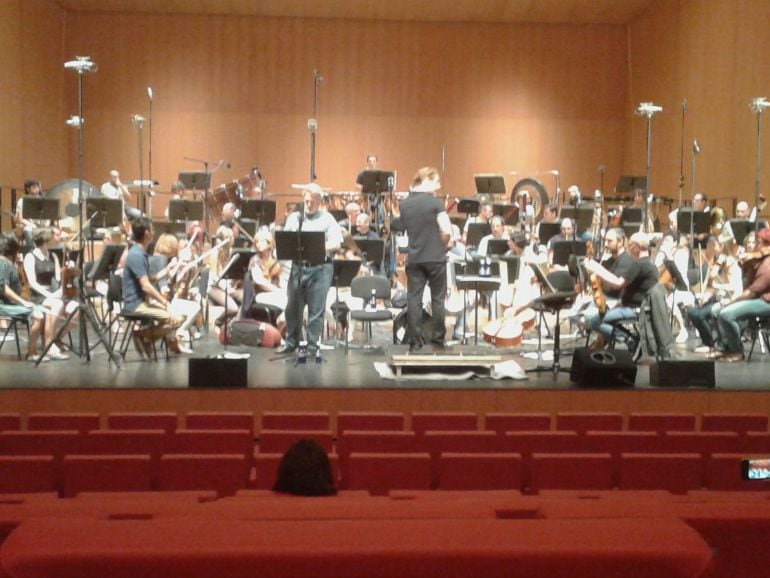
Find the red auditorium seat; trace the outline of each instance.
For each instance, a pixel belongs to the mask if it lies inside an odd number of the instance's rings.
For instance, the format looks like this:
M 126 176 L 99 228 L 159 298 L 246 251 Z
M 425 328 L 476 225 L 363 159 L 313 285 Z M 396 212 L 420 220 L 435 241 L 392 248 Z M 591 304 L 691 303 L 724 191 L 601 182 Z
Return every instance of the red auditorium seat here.
M 468 431 L 478 429 L 478 418 L 475 413 L 463 412 L 413 412 L 411 418 L 411 430 L 415 432 L 419 438 L 427 431 L 449 431 L 453 430 Z
M 412 453 L 419 452 L 422 448 L 418 441 L 415 433 L 411 431 L 344 431 L 339 435 L 336 446 L 338 455 L 343 487 L 346 485 L 348 465 L 348 458 L 351 453 Z
M 253 454 L 254 446 L 254 441 L 248 430 L 183 430 L 179 429 L 166 439 L 164 454 L 239 454 L 250 460 Z
M 0 455 L 52 455 L 57 465 L 66 453 L 72 453 L 76 450 L 80 435 L 77 431 L 5 431 L 0 434 Z
M 120 492 L 149 491 L 151 487 L 151 459 L 149 455 L 69 455 L 64 458 L 62 466 L 63 474 L 63 497 L 71 497 L 82 492 L 94 492 L 105 491 Z
M 551 416 L 546 413 L 487 413 L 485 417 L 484 429 L 496 431 L 500 436 L 504 436 L 505 432 L 510 431 L 535 431 L 539 430 L 546 431 L 550 430 L 551 426 Z
M 622 453 L 660 453 L 662 449 L 662 440 L 658 433 L 651 431 L 588 431 L 583 438 L 583 451 L 591 453 L 609 453 L 613 459 L 615 475 L 616 480 L 620 465 L 620 457 Z
M 432 482 L 433 487 L 438 484 L 439 470 L 438 462 L 441 454 L 445 452 L 458 453 L 492 453 L 501 451 L 503 443 L 495 431 L 426 431 L 423 438 L 424 448 L 431 454 Z
M 441 453 L 438 463 L 438 490 L 519 490 L 521 486 L 521 472 L 522 462 L 520 454 L 510 453 Z
M 107 418 L 108 428 L 112 429 L 127 430 L 134 430 L 161 429 L 169 433 L 175 431 L 178 426 L 178 417 L 176 412 L 133 412 L 131 413 L 110 413 Z
M 404 425 L 405 421 L 404 414 L 400 412 L 339 412 L 337 415 L 337 428 L 338 438 L 344 431 L 400 431 L 404 430 Z
M 0 413 L 0 432 L 8 430 L 12 430 L 17 431 L 21 429 L 21 418 L 20 414 L 16 413 Z
M 673 493 L 682 494 L 690 490 L 700 489 L 703 485 L 703 464 L 701 456 L 695 452 L 685 454 L 622 454 L 618 483 L 619 488 L 625 490 L 650 489 L 658 489 L 667 490 Z
M 35 431 L 66 430 L 73 430 L 83 433 L 94 430 L 100 429 L 100 418 L 98 414 L 92 413 L 33 413 L 28 416 L 27 426 L 27 430 Z
M 747 432 L 743 437 L 744 448 L 747 453 L 766 454 L 770 454 L 770 432 Z
M 188 412 L 185 417 L 185 428 L 192 430 L 205 429 L 214 430 L 218 429 L 229 430 L 248 430 L 253 439 L 254 436 L 254 416 L 253 412 Z
M 744 434 L 749 431 L 768 432 L 768 416 L 765 414 L 736 414 L 704 413 L 701 417 L 701 431 L 722 432 L 736 432 L 740 434 Z
M 623 428 L 623 417 L 621 413 L 607 412 L 559 412 L 556 416 L 556 430 L 575 431 L 579 433 L 584 433 L 588 431 L 621 431 Z
M 284 454 L 264 454 L 260 453 L 255 455 L 255 473 L 254 488 L 258 490 L 271 490 L 276 479 L 279 464 Z M 333 453 L 328 455 L 334 479 L 337 487 L 339 488 L 341 480 L 340 467 L 340 461 L 337 455 Z
M 348 478 L 346 488 L 352 490 L 367 490 L 373 495 L 386 495 L 390 490 L 401 489 L 430 490 L 431 476 L 430 454 L 426 453 L 398 454 L 354 453 L 349 456 Z
M 261 429 L 272 430 L 286 430 L 321 431 L 330 430 L 330 418 L 328 412 L 263 412 L 261 419 Z
M 503 451 L 521 453 L 523 458 L 527 458 L 533 453 L 577 453 L 582 451 L 582 441 L 579 435 L 573 431 L 525 431 L 517 432 L 506 432 Z
M 246 488 L 248 484 L 248 469 L 245 457 L 240 454 L 196 455 L 166 455 L 161 457 L 159 479 L 159 490 L 168 491 L 210 490 L 215 491 L 221 496 L 234 495 L 237 490 Z
M 745 439 L 734 432 L 691 432 L 669 431 L 661 438 L 663 445 L 662 451 L 669 453 L 688 453 L 693 452 L 698 453 L 705 457 L 713 453 L 733 453 L 743 451 L 745 444 Z
M 39 456 L 0 456 L 0 493 L 8 494 L 13 493 L 51 492 L 56 491 L 56 482 L 54 472 L 54 456 Z
M 301 439 L 312 439 L 317 443 L 328 453 L 333 452 L 333 439 L 332 432 L 328 430 L 262 430 L 259 435 L 259 453 L 278 453 L 282 454 L 286 452 L 292 444 Z
M 530 491 L 536 493 L 543 489 L 563 489 L 608 490 L 613 487 L 613 457 L 608 453 L 562 454 L 554 454 L 534 453 L 531 458 L 530 475 Z
M 688 413 L 630 413 L 629 418 L 628 431 L 648 431 L 657 432 L 661 434 L 667 431 L 695 431 L 696 421 L 696 415 Z
M 705 477 L 705 486 L 708 490 L 729 491 L 739 490 L 744 491 L 770 490 L 770 485 L 766 482 L 751 480 L 743 480 L 741 470 L 741 461 L 748 456 L 744 454 L 736 454 L 714 453 L 706 460 Z
M 76 452 L 82 454 L 122 455 L 133 454 L 143 454 L 150 455 L 153 461 L 157 462 L 163 452 L 166 443 L 167 435 L 163 430 L 96 430 L 76 441 Z

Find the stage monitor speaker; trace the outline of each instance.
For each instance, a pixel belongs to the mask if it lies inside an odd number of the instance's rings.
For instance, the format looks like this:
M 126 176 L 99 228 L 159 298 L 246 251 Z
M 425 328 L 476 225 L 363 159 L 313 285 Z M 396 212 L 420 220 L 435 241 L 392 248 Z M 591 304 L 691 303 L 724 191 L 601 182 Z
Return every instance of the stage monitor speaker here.
M 715 388 L 715 364 L 713 360 L 661 360 L 654 363 L 650 368 L 650 385 L 662 387 L 692 387 Z
M 570 379 L 581 387 L 602 388 L 634 387 L 637 369 L 631 354 L 625 350 L 601 350 L 593 351 L 587 348 L 578 348 L 574 352 L 570 374 Z
M 231 359 L 208 357 L 206 358 L 190 358 L 188 365 L 188 387 L 193 388 L 247 388 L 247 359 Z

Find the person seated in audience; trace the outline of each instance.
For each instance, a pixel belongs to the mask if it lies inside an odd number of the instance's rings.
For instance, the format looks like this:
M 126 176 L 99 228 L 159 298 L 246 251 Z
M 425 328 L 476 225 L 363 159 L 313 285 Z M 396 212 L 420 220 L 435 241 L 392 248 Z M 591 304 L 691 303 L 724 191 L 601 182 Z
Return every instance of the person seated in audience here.
M 32 236 L 36 248 L 24 257 L 24 269 L 31 291 L 30 298 L 32 302 L 43 306 L 49 314 L 46 315 L 44 333 L 47 346 L 58 332 L 57 321 L 63 321 L 65 317 L 78 304 L 74 303 L 68 307 L 65 314 L 65 301 L 63 297 L 62 282 L 62 271 L 57 255 L 49 250 L 60 243 L 59 235 L 54 229 L 43 227 L 34 230 Z M 48 350 L 47 356 L 53 360 L 65 360 L 70 357 L 60 350 L 60 344 L 52 344 Z
M 166 338 L 169 351 L 181 353 L 178 341 L 170 336 L 181 323 L 183 319 L 172 313 L 169 300 L 152 285 L 168 274 L 169 268 L 165 268 L 156 274 L 150 275 L 147 248 L 153 239 L 152 223 L 145 217 L 137 217 L 131 224 L 134 243 L 127 253 L 122 279 L 123 287 L 123 313 L 133 313 L 155 319 L 156 325 L 152 327 L 133 331 L 134 344 L 139 354 L 148 357 L 152 354 L 154 341 L 160 338 Z
M 279 464 L 276 479 L 272 489 L 275 492 L 308 497 L 333 496 L 337 494 L 337 490 L 328 456 L 324 449 L 313 440 L 301 439 L 293 444 L 284 454 Z
M 0 314 L 29 323 L 29 335 L 27 353 L 27 359 L 34 362 L 38 361 L 37 341 L 41 334 L 44 318 L 42 309 L 21 296 L 22 286 L 16 262 L 20 249 L 19 244 L 15 237 L 8 237 L 0 235 Z

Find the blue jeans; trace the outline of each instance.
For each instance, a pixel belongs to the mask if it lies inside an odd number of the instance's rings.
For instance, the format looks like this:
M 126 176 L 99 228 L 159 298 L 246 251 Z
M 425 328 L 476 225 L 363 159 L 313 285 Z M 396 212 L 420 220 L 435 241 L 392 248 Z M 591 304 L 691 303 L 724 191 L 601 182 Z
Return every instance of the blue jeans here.
M 716 317 L 720 309 L 716 302 L 711 302 L 702 307 L 691 307 L 687 309 L 687 315 L 696 329 L 704 345 L 713 348 L 715 343 L 710 322 L 711 319 Z
M 725 351 L 729 353 L 743 353 L 744 351 L 740 336 L 741 330 L 740 323 L 751 319 L 758 316 L 763 317 L 770 317 L 770 304 L 761 298 L 755 299 L 743 300 L 725 307 L 721 310 L 717 318 L 720 333 L 725 345 Z
M 598 309 L 594 306 L 589 306 L 584 313 L 586 324 L 591 331 L 599 333 L 608 340 L 612 337 L 614 325 L 620 322 L 628 320 L 638 320 L 639 315 L 637 309 L 630 307 L 618 306 L 606 312 L 603 318 L 600 317 Z
M 296 264 L 292 266 L 288 287 L 288 302 L 285 314 L 287 329 L 287 335 L 285 341 L 287 347 L 295 348 L 302 339 L 302 324 L 304 311 L 306 304 L 308 309 L 308 319 L 306 336 L 309 348 L 316 348 L 322 332 L 327 294 L 331 286 L 333 275 L 333 266 L 330 262 L 321 265 L 302 267 L 301 280 L 299 271 L 300 267 Z

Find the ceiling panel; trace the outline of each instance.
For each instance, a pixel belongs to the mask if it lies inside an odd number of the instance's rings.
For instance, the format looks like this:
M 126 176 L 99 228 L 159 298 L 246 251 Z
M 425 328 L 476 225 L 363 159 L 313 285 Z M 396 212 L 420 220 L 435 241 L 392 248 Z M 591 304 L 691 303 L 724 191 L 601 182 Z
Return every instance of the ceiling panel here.
M 312 18 L 341 18 L 375 20 L 439 21 L 458 22 L 522 22 L 563 23 L 595 23 L 618 24 L 628 23 L 651 4 L 652 0 L 132 0 L 56 0 L 65 10 L 77 12 L 129 12 L 248 15 Z

